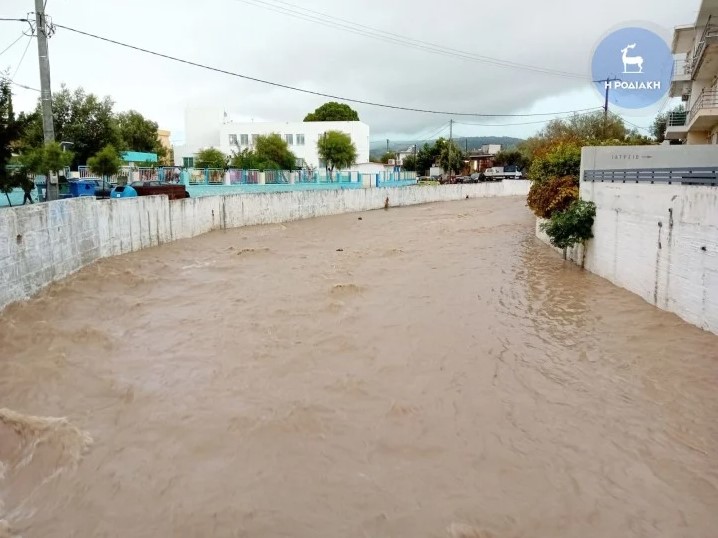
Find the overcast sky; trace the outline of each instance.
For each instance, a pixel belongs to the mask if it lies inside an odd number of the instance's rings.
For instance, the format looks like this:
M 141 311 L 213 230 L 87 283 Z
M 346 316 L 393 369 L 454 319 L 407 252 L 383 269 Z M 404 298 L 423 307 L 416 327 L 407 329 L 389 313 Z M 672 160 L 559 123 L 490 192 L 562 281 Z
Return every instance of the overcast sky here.
M 55 22 L 175 56 L 256 77 L 331 94 L 415 108 L 495 114 L 552 112 L 603 106 L 602 100 L 590 84 L 591 53 L 604 34 L 618 26 L 644 20 L 664 28 L 669 35 L 674 26 L 694 22 L 701 0 L 604 0 L 590 3 L 579 0 L 388 0 L 260 0 L 297 11 L 314 10 L 329 27 L 252 4 L 255 0 L 48 0 L 47 11 Z M 53 90 L 63 83 L 102 95 L 112 95 L 118 110 L 135 109 L 172 131 L 175 142 L 184 139 L 184 107 L 196 105 L 217 105 L 239 119 L 295 121 L 327 100 L 178 64 L 58 29 L 49 42 Z M 371 129 L 373 139 L 427 138 L 441 129 L 451 116 L 393 111 L 364 105 L 352 105 Z M 582 75 L 585 79 L 497 66 L 452 55 L 438 55 L 416 47 L 359 35 L 335 26 L 326 16 L 341 18 L 363 26 L 481 56 Z M 540 129 L 542 124 L 523 125 L 456 125 L 455 136 L 501 135 L 525 137 Z M 19 83 L 39 88 L 36 45 L 33 40 L 14 80 Z M 0 0 L 0 17 L 23 17 L 33 9 L 33 0 Z M 0 57 L 0 68 L 14 74 L 29 38 L 24 38 Z M 25 29 L 22 23 L 0 22 L 0 52 Z M 504 124 L 542 121 L 545 117 L 486 119 L 453 117 L 462 122 Z M 33 109 L 38 93 L 14 87 L 17 110 Z M 651 117 L 631 114 L 626 119 L 644 127 L 651 123 Z

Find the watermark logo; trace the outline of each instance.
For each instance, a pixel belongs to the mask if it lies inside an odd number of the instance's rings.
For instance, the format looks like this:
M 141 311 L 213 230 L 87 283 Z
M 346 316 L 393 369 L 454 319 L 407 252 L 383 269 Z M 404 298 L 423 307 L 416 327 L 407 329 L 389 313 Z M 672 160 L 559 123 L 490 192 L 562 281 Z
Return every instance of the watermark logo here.
M 644 61 L 641 56 L 629 56 L 628 53 L 629 49 L 636 49 L 636 43 L 628 45 L 622 50 L 622 59 L 624 66 L 623 74 L 643 74 L 643 65 Z M 634 65 L 638 66 L 638 71 L 629 71 L 629 67 Z
M 652 30 L 637 26 L 632 26 L 613 31 L 600 42 L 594 52 L 592 64 L 592 76 L 595 87 L 603 98 L 607 93 L 609 104 L 626 109 L 641 109 L 650 107 L 664 99 L 670 88 L 674 65 L 672 53 L 665 39 Z

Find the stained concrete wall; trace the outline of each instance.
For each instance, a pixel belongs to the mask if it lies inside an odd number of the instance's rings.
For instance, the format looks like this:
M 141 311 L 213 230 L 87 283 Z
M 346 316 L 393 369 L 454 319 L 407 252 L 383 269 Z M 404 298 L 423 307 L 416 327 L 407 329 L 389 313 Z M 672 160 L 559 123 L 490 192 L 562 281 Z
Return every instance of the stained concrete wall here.
M 581 186 L 581 198 L 595 203 L 597 207 L 593 230 L 594 238 L 587 243 L 585 255 L 582 248 L 574 248 L 567 256 L 579 265 L 583 260 L 586 269 L 640 296 L 653 305 L 676 314 L 688 322 L 718 334 L 718 187 L 583 182 Z M 537 227 L 537 234 L 544 242 L 549 240 Z
M 498 183 L 459 185 L 343 190 L 300 191 L 277 193 L 213 196 L 172 201 L 163 196 L 110 200 L 80 198 L 0 210 L 0 310 L 12 302 L 28 298 L 50 283 L 60 279 L 101 258 L 127 253 L 181 239 L 189 238 L 215 230 L 252 225 L 286 222 L 300 219 L 383 208 L 387 197 L 392 207 L 482 197 L 527 195 L 529 187 L 528 181 L 505 181 Z

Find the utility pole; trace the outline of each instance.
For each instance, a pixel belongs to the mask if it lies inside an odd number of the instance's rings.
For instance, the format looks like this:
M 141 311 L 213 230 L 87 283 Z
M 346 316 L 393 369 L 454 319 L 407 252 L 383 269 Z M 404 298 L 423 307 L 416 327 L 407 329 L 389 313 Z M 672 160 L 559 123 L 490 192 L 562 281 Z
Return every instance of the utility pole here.
M 386 149 L 386 153 L 389 153 L 390 149 L 390 140 L 388 139 L 386 140 L 387 144 Z
M 35 0 L 35 14 L 36 24 L 41 90 L 41 102 L 43 125 L 44 143 L 54 142 L 55 138 L 52 108 L 52 98 L 49 57 L 47 40 L 48 36 L 48 30 L 44 8 L 44 0 Z M 46 172 L 46 201 L 55 200 L 59 197 L 57 183 L 51 183 L 51 171 Z
M 611 86 L 611 82 L 620 81 L 617 77 L 609 78 L 611 77 L 605 79 L 593 81 L 597 83 L 601 82 L 604 83 L 605 89 L 605 100 L 603 110 L 604 108 L 603 134 L 604 140 L 607 135 L 607 130 L 609 107 L 609 93 Z
M 451 180 L 452 170 L 452 164 L 451 160 L 452 156 L 453 136 L 453 119 L 451 119 L 450 122 L 450 137 L 448 151 L 448 156 L 449 176 L 449 180 Z

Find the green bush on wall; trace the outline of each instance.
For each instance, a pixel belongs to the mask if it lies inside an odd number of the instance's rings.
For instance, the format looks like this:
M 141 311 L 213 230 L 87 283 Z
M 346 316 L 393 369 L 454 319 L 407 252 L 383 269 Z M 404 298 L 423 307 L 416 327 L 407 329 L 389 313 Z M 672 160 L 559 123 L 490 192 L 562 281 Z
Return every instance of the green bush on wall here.
M 551 240 L 551 244 L 564 250 L 577 244 L 582 244 L 587 240 L 593 237 L 592 229 L 596 213 L 596 207 L 594 203 L 581 200 L 576 200 L 564 211 L 555 212 L 551 217 L 549 221 L 542 224 L 541 227 L 547 234 Z

